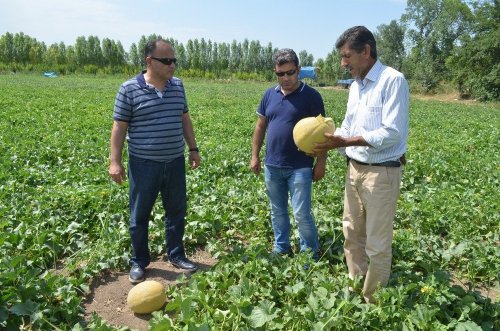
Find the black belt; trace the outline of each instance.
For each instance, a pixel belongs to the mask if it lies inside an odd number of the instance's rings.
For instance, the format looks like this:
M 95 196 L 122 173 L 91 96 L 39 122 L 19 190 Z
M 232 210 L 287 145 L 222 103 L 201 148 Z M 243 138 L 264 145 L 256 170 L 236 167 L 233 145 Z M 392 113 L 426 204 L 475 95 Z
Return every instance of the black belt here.
M 378 163 L 366 163 L 355 160 L 348 157 L 347 160 L 348 163 L 351 160 L 356 163 L 360 165 L 378 166 L 387 167 L 400 167 L 401 165 L 400 161 L 389 161 Z

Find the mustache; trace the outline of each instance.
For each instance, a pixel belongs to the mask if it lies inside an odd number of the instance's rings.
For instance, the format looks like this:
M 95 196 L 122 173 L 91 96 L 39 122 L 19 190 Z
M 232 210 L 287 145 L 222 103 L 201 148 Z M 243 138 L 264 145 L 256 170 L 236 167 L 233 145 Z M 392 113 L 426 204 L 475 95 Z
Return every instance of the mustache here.
M 348 65 L 347 65 L 342 68 L 346 73 L 349 73 L 352 69 L 352 67 Z

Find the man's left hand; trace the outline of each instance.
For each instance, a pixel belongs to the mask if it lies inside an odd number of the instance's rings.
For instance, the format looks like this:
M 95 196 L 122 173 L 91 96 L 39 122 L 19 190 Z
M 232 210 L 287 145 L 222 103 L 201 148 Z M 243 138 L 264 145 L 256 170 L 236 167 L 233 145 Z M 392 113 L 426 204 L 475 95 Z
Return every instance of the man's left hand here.
M 328 133 L 325 133 L 326 141 L 327 142 L 321 143 L 316 143 L 314 148 L 313 149 L 314 156 L 322 152 L 325 152 L 329 150 L 341 147 L 345 147 L 346 145 L 345 138 L 341 136 Z
M 315 182 L 319 181 L 324 178 L 326 171 L 326 163 L 324 162 L 318 162 L 314 165 L 313 170 L 313 181 Z
M 200 157 L 199 152 L 193 151 L 191 152 L 189 152 L 189 167 L 190 165 L 191 169 L 195 169 L 199 167 L 201 161 Z

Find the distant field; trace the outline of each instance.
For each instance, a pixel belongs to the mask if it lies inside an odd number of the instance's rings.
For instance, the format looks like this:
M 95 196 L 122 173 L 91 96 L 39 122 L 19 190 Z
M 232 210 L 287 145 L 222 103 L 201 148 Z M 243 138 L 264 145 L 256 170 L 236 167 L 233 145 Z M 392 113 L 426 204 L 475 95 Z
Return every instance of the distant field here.
M 412 98 L 408 159 L 395 223 L 393 273 L 389 287 L 377 293 L 378 305 L 367 306 L 358 296 L 348 294 L 347 269 L 343 261 L 341 221 L 345 161 L 334 152 L 330 152 L 326 179 L 314 185 L 313 207 L 319 229 L 322 258 L 309 272 L 301 268 L 308 257 L 299 254 L 292 258 L 272 258 L 269 254 L 273 238 L 262 177 L 255 177 L 249 170 L 252 132 L 261 95 L 269 85 L 265 83 L 188 80 L 185 84 L 203 165 L 197 170 L 188 172 L 188 222 L 185 239 L 188 250 L 203 247 L 219 258 L 219 263 L 209 272 L 199 273 L 192 277 L 189 286 L 169 288 L 166 312 L 156 314 L 149 324 L 157 329 L 170 325 L 179 330 L 189 324 L 193 330 L 250 329 L 320 330 L 325 329 L 352 330 L 500 330 L 498 296 L 500 267 L 500 152 L 500 110 L 497 104 L 445 102 Z M 109 142 L 114 96 L 125 77 L 65 77 L 51 78 L 23 75 L 0 75 L 0 329 L 18 330 L 21 325 L 34 329 L 64 329 L 90 329 L 98 325 L 110 331 L 97 316 L 90 326 L 82 324 L 81 303 L 93 278 L 105 269 L 126 269 L 130 248 L 128 233 L 128 187 L 111 184 L 107 174 Z M 324 98 L 327 113 L 339 125 L 344 115 L 348 90 L 319 89 Z M 152 215 L 151 247 L 154 254 L 161 254 L 164 244 L 161 206 L 157 204 Z

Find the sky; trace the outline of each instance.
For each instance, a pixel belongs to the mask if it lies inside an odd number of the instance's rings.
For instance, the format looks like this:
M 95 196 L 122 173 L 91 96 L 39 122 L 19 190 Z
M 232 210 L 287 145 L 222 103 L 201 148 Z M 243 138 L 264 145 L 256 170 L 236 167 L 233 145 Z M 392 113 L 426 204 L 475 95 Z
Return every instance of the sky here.
M 120 42 L 128 53 L 131 43 L 137 43 L 143 35 L 159 34 L 165 38 L 172 38 L 186 45 L 187 41 L 196 39 L 221 43 L 241 42 L 245 39 L 259 41 L 262 46 L 272 43 L 273 48 L 292 48 L 298 53 L 303 50 L 313 55 L 315 60 L 326 57 L 334 48 L 335 41 L 344 30 L 356 25 L 364 25 L 373 32 L 382 24 L 388 24 L 393 20 L 399 20 L 406 9 L 406 0 L 351 0 L 347 1 L 327 0 L 293 0 L 283 1 L 261 0 L 244 1 L 236 0 L 143 0 L 139 1 L 123 0 L 23 0 L 19 3 L 11 0 L 0 0 L 0 36 L 8 32 L 13 34 L 21 32 L 47 45 L 62 42 L 67 46 L 74 45 L 78 36 L 97 36 L 101 40 L 107 38 Z

